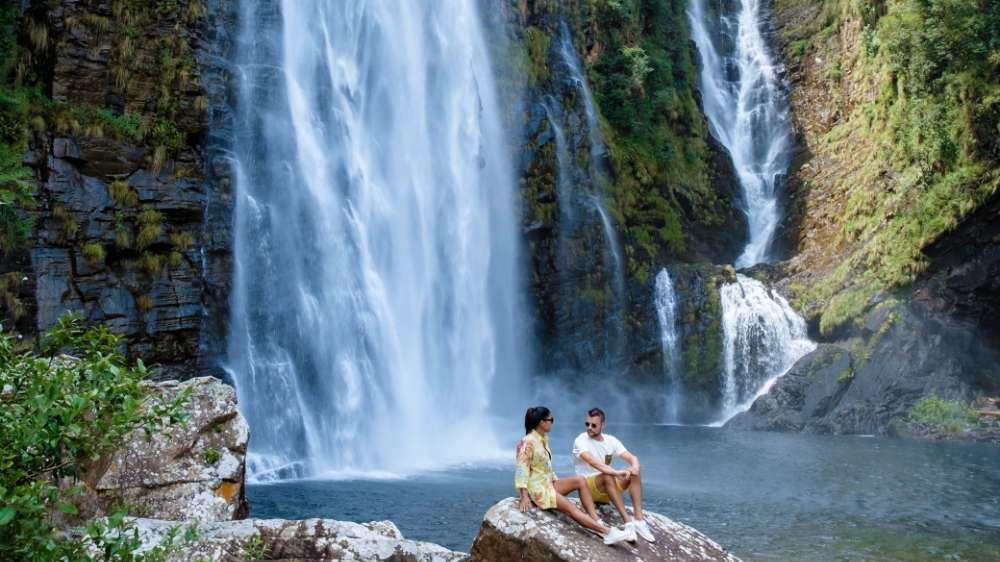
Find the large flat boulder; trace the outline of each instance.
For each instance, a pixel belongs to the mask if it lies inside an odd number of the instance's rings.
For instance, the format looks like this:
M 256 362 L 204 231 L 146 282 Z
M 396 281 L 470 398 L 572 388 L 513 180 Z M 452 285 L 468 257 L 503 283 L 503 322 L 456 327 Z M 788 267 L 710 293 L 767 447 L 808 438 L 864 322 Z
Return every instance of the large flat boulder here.
M 321 561 L 408 562 L 457 562 L 467 560 L 466 553 L 451 551 L 436 544 L 405 539 L 395 525 L 389 521 L 358 523 L 321 519 L 295 520 L 247 520 L 196 524 L 193 533 L 183 533 L 190 527 L 185 524 L 175 540 L 175 548 L 166 557 L 166 562 L 193 562 L 208 560 L 216 562 L 279 561 L 317 562 Z M 145 552 L 162 544 L 177 523 L 151 519 L 135 519 L 135 524 Z M 195 536 L 190 540 L 182 539 L 185 534 Z
M 133 515 L 171 520 L 221 521 L 245 518 L 250 514 L 244 493 L 245 456 L 249 435 L 249 425 L 237 409 L 236 395 L 233 388 L 212 377 L 200 377 L 183 382 L 169 381 L 156 384 L 153 394 L 170 400 L 189 387 L 191 395 L 184 409 L 188 416 L 186 423 L 166 428 L 148 438 L 141 429 L 130 434 L 123 445 L 91 467 L 83 480 L 84 489 L 78 501 L 81 519 L 105 515 L 120 505 L 129 505 Z
M 656 513 L 645 511 L 644 517 L 656 538 L 656 543 L 648 543 L 640 538 L 637 542 L 606 546 L 597 535 L 586 530 L 566 516 L 553 510 L 545 511 L 533 508 L 527 513 L 520 512 L 516 498 L 507 498 L 491 507 L 485 515 L 480 531 L 472 546 L 470 556 L 471 562 L 641 562 L 671 561 L 680 562 L 741 562 L 711 539 L 694 529 Z M 622 520 L 610 506 L 602 506 L 601 517 L 611 525 L 621 525 Z

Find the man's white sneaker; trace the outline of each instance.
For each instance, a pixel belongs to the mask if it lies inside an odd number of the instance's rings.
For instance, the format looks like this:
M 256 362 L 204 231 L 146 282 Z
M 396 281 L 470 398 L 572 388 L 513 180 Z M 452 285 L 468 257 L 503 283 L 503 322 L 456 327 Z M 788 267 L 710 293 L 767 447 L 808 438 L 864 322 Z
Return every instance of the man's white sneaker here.
M 634 520 L 625 524 L 626 529 L 632 531 L 642 537 L 646 542 L 655 542 L 655 537 L 652 533 L 647 523 L 643 520 Z
M 629 540 L 630 535 L 634 535 L 624 530 L 615 527 L 611 527 L 608 533 L 604 535 L 603 540 L 604 544 L 610 545 Z

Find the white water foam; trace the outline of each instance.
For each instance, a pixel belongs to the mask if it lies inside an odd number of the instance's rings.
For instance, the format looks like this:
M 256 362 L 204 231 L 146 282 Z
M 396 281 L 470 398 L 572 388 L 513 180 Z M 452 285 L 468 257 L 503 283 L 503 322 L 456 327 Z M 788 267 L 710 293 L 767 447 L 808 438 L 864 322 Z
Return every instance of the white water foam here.
M 238 109 L 236 113 L 234 266 L 228 358 L 242 410 L 252 426 L 249 475 L 257 480 L 354 475 L 393 475 L 500 454 L 488 415 L 523 389 L 524 347 L 518 340 L 524 323 L 519 301 L 523 277 L 519 270 L 515 188 L 501 127 L 491 70 L 475 0 L 397 2 L 389 0 L 248 0 L 241 5 L 241 29 L 237 44 Z

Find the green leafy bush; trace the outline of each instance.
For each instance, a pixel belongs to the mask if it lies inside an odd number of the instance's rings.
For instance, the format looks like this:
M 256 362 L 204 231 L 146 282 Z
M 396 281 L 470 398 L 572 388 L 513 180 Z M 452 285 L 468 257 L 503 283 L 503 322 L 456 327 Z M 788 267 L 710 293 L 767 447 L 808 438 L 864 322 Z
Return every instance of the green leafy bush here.
M 910 419 L 919 423 L 928 424 L 948 433 L 961 433 L 966 425 L 977 423 L 978 418 L 974 409 L 970 406 L 961 402 L 945 400 L 933 394 L 920 400 L 910 409 L 909 414 Z
M 118 447 L 129 432 L 141 429 L 148 435 L 185 418 L 181 408 L 189 393 L 182 393 L 170 403 L 150 398 L 148 387 L 141 383 L 148 373 L 140 361 L 133 367 L 127 367 L 119 349 L 120 338 L 103 326 L 82 330 L 81 316 L 72 314 L 62 317 L 43 340 L 41 353 L 15 353 L 12 338 L 0 334 L 0 510 L 0 560 L 29 560 L 42 562 L 61 560 L 152 560 L 132 554 L 138 544 L 121 512 L 105 521 L 90 522 L 84 537 L 68 538 L 56 528 L 52 515 L 58 511 L 71 515 L 78 511 L 71 500 L 81 490 L 75 483 L 101 454 Z M 91 557 L 85 550 L 89 543 L 105 553 L 105 557 Z M 61 353 L 73 353 L 74 358 Z

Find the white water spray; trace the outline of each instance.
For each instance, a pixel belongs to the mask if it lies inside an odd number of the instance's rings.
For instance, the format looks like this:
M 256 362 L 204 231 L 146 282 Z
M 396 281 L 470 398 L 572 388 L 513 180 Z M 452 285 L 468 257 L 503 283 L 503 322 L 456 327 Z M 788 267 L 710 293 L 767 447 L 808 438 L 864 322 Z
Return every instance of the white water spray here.
M 663 358 L 663 367 L 670 385 L 666 391 L 665 423 L 678 423 L 680 405 L 682 401 L 682 380 L 680 371 L 679 348 L 679 336 L 676 324 L 676 314 L 677 300 L 672 281 L 668 272 L 665 267 L 657 275 L 655 279 L 655 288 L 654 301 L 661 337 L 661 350 Z
M 724 342 L 724 368 L 722 418 L 723 422 L 740 412 L 748 409 L 754 400 L 768 391 L 775 380 L 786 372 L 799 358 L 815 349 L 816 345 L 808 337 L 804 320 L 794 311 L 782 296 L 771 290 L 758 280 L 737 273 L 737 282 L 726 284 L 720 289 Z
M 243 3 L 237 52 L 238 102 L 235 131 L 235 265 L 228 367 L 235 381 L 242 410 L 253 428 L 249 468 L 252 478 L 269 479 L 351 473 L 398 473 L 500 454 L 488 418 L 493 407 L 519 390 L 524 346 L 515 341 L 521 328 L 514 183 L 504 145 L 489 61 L 474 0 L 397 2 L 389 0 L 248 0 Z
M 692 0 L 688 13 L 692 26 L 692 35 L 701 57 L 701 88 L 705 112 L 712 134 L 729 152 L 742 187 L 749 226 L 749 241 L 736 262 L 736 267 L 747 267 L 766 261 L 780 219 L 777 190 L 790 162 L 792 143 L 792 130 L 787 103 L 778 84 L 776 68 L 761 30 L 763 25 L 761 9 L 762 0 L 740 0 L 737 14 L 722 14 L 717 21 L 707 21 L 704 8 L 705 0 Z M 732 46 L 721 52 L 716 45 Z

